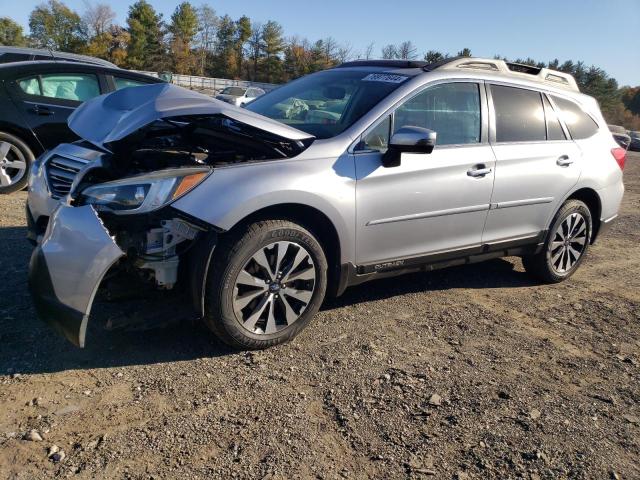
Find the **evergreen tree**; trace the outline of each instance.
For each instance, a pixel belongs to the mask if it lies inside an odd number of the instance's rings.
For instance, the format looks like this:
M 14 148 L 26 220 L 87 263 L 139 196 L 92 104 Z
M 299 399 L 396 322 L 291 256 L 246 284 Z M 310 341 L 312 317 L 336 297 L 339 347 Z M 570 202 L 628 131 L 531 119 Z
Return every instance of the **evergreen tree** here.
M 145 0 L 139 0 L 129 7 L 127 22 L 130 39 L 127 49 L 127 65 L 133 69 L 162 71 L 167 66 L 168 62 L 164 47 L 164 27 L 161 15 L 156 13 L 155 9 Z
M 282 72 L 282 61 L 280 56 L 284 49 L 283 31 L 281 25 L 274 21 L 269 20 L 263 27 L 262 32 L 262 38 L 264 54 L 264 74 L 267 82 L 279 81 Z
M 195 66 L 195 58 L 192 54 L 191 47 L 198 28 L 198 19 L 197 12 L 189 2 L 184 2 L 177 6 L 171 18 L 171 23 L 169 27 L 169 31 L 172 37 L 170 46 L 172 55 L 173 65 L 173 69 L 176 73 L 185 74 L 191 73 Z

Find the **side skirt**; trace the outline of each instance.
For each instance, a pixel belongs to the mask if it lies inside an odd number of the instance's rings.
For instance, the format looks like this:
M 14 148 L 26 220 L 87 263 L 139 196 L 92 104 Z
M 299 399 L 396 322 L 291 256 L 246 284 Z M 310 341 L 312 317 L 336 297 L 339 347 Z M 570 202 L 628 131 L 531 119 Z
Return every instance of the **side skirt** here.
M 548 231 L 544 230 L 537 235 L 525 238 L 483 245 L 476 247 L 438 253 L 389 261 L 373 264 L 355 266 L 351 263 L 343 264 L 341 268 L 340 280 L 336 295 L 341 295 L 348 287 L 360 284 L 368 281 L 422 271 L 430 271 L 458 265 L 477 263 L 487 260 L 509 256 L 519 256 L 537 254 L 542 248 Z

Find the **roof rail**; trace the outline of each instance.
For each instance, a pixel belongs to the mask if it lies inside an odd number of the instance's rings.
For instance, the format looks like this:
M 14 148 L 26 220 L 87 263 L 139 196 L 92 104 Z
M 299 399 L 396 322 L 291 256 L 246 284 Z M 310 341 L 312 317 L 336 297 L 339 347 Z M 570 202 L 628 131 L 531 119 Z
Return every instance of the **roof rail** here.
M 509 76 L 524 78 L 545 83 L 553 83 L 555 86 L 575 91 L 579 91 L 578 86 L 573 76 L 569 74 L 546 68 L 542 68 L 535 66 L 513 63 L 498 59 L 489 59 L 469 57 L 455 57 L 444 61 L 427 65 L 424 69 L 430 71 L 437 69 L 469 69 L 490 71 Z
M 403 60 L 355 60 L 340 64 L 334 68 L 356 67 L 360 66 L 367 67 L 383 67 L 400 69 L 401 68 L 423 68 L 429 64 L 425 61 Z

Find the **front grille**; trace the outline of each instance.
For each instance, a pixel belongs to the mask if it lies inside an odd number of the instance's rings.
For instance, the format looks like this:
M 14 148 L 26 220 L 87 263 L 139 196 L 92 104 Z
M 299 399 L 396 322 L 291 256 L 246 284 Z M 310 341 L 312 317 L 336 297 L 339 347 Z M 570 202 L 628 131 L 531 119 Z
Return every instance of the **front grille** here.
M 57 156 L 52 156 L 46 163 L 46 175 L 51 195 L 54 199 L 58 199 L 68 194 L 71 186 L 77 174 L 90 160 Z

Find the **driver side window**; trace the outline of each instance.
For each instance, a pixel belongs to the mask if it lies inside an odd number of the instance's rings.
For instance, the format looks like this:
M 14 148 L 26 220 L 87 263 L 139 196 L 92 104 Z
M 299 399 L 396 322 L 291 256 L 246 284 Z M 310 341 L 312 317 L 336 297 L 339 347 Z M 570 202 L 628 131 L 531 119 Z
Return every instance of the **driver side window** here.
M 432 86 L 408 100 L 397 109 L 394 114 L 394 132 L 405 126 L 416 126 L 434 130 L 437 134 L 437 145 L 468 144 L 479 143 L 481 138 L 481 126 L 479 85 L 475 83 L 461 83 L 456 82 Z

